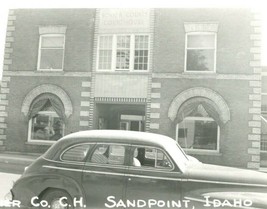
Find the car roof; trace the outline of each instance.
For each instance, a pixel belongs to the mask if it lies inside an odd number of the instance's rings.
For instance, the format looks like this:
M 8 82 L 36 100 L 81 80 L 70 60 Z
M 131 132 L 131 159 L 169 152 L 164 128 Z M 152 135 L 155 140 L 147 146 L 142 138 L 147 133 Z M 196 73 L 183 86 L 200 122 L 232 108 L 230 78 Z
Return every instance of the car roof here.
M 163 135 L 144 132 L 131 131 L 119 130 L 88 130 L 86 131 L 82 131 L 70 134 L 62 138 L 53 145 L 45 154 L 45 158 L 51 159 L 59 152 L 63 151 L 67 147 L 77 144 L 86 143 L 100 143 L 104 142 L 110 143 L 135 144 L 147 146 L 156 146 L 160 147 L 165 148 L 169 146 L 173 146 L 176 143 L 175 140 Z
M 161 145 L 166 143 L 173 142 L 173 139 L 163 135 L 144 132 L 133 131 L 117 130 L 90 130 L 86 131 L 82 131 L 70 134 L 66 136 L 59 140 L 79 140 L 82 142 L 95 142 L 104 141 L 123 143 L 123 142 L 128 143 L 140 142 L 144 142 Z

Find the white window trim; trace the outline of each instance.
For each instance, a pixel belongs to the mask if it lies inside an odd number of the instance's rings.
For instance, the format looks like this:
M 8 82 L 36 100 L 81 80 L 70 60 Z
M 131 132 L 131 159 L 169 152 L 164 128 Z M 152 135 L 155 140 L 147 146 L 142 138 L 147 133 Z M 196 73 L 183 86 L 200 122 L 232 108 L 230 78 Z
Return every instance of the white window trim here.
M 189 152 L 194 154 L 209 153 L 219 153 L 220 148 L 219 144 L 220 146 L 220 127 L 217 123 L 217 145 L 216 150 L 200 149 L 191 149 L 183 148 L 187 154 Z M 210 121 L 216 121 L 211 118 L 205 117 L 187 117 L 185 119 L 194 120 L 198 120 L 205 121 L 203 120 Z M 177 122 L 176 129 L 176 134 L 175 138 L 177 143 L 178 143 L 179 125 Z M 180 127 L 183 128 L 185 127 Z
M 37 66 L 37 70 L 40 71 L 53 71 L 57 72 L 59 71 L 63 71 L 64 67 L 65 50 L 65 34 L 42 34 L 41 36 L 40 34 L 39 41 L 38 58 Z M 40 66 L 41 60 L 42 38 L 44 37 L 63 37 L 64 42 L 63 44 L 63 48 L 52 48 L 55 49 L 63 49 L 62 65 L 62 69 L 41 69 Z
M 32 139 L 31 136 L 32 131 L 31 133 L 32 123 L 32 119 L 31 117 L 28 123 L 28 138 L 27 142 L 32 143 L 37 143 L 52 144 L 56 142 L 55 140 L 48 140 Z M 58 115 L 54 112 L 50 111 L 40 111 L 40 113 L 48 113 L 52 115 L 56 116 Z M 66 135 L 65 134 L 65 125 L 63 122 L 62 127 L 62 136 Z
M 216 70 L 217 56 L 217 33 L 215 32 L 187 32 L 185 38 L 185 55 L 184 68 L 184 72 L 187 73 L 208 73 L 208 74 L 212 73 L 216 73 L 217 68 Z M 214 35 L 215 39 L 214 50 L 214 63 L 213 70 L 211 71 L 188 71 L 187 68 L 187 52 L 188 36 L 191 35 Z M 212 48 L 202 48 L 205 49 L 214 49 Z M 198 49 L 202 49 L 200 48 L 195 48 Z M 193 49 L 192 47 L 191 49 Z
M 151 54 L 150 45 L 150 35 L 146 33 L 145 34 L 139 33 L 137 34 L 109 34 L 99 35 L 98 38 L 97 49 L 96 70 L 99 72 L 121 72 L 119 71 L 126 72 L 148 72 L 150 68 L 150 52 Z M 147 70 L 134 70 L 134 58 L 135 44 L 134 39 L 135 41 L 135 36 L 140 36 L 138 35 L 148 36 L 148 57 Z M 116 59 L 117 45 L 116 47 L 117 41 L 117 36 L 130 36 L 130 58 L 129 69 L 116 69 Z M 99 54 L 100 38 L 103 37 L 107 37 L 110 36 L 112 37 L 112 46 L 111 65 L 111 69 L 99 69 Z

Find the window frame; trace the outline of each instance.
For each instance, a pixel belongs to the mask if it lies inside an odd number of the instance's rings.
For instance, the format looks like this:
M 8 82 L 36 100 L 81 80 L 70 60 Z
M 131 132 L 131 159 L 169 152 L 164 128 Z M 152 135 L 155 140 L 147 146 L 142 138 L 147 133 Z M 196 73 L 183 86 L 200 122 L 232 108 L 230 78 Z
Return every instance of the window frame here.
M 185 35 L 185 50 L 184 71 L 186 73 L 216 73 L 217 71 L 216 67 L 217 65 L 217 32 L 187 32 Z M 214 35 L 214 62 L 213 69 L 212 71 L 191 71 L 187 70 L 187 57 L 188 47 L 187 49 L 188 41 L 188 36 L 190 36 L 191 35 L 209 35 Z M 207 49 L 213 49 L 213 48 L 203 48 L 204 50 Z M 196 49 L 202 49 L 200 48 L 195 48 Z M 190 48 L 190 49 L 194 49 L 194 48 Z
M 47 140 L 37 139 L 33 139 L 31 138 L 32 132 L 32 119 L 34 118 L 30 118 L 30 119 L 28 123 L 28 138 L 27 142 L 32 143 L 43 143 L 52 144 L 56 142 L 56 140 Z M 58 117 L 59 117 L 55 111 L 40 111 L 37 113 L 43 113 L 48 112 L 53 114 L 51 115 L 54 115 Z M 65 134 L 65 123 L 63 123 L 62 126 L 62 138 Z
M 88 155 L 94 147 L 95 146 L 94 143 L 78 143 L 80 144 L 76 144 L 69 146 L 62 151 L 59 157 L 59 161 L 62 162 L 67 163 L 71 163 L 84 164 L 86 162 Z M 74 161 L 66 160 L 62 159 L 63 155 L 68 151 L 73 148 L 80 146 L 86 146 L 84 145 L 89 145 L 89 149 L 88 149 L 86 154 L 83 160 L 84 161 Z
M 99 72 L 140 72 L 148 72 L 150 67 L 150 34 L 146 33 L 127 34 L 121 33 L 123 34 L 103 34 L 98 36 L 97 50 L 96 67 L 96 71 Z M 141 70 L 135 70 L 134 68 L 135 48 L 135 37 L 137 36 L 147 36 L 148 38 L 148 49 L 147 47 L 148 54 L 147 69 Z M 117 40 L 118 36 L 130 36 L 130 54 L 129 69 L 116 69 L 117 59 Z M 100 58 L 100 41 L 101 37 L 108 37 L 111 36 L 112 42 L 111 47 L 112 45 L 111 52 L 111 69 L 99 69 L 100 63 L 99 64 Z
M 127 151 L 129 150 L 130 144 L 119 143 L 105 142 L 98 142 L 100 143 L 95 143 L 95 144 L 89 152 L 89 154 L 85 160 L 85 165 L 87 166 L 102 167 L 119 168 L 123 167 L 124 168 L 128 166 L 128 156 L 129 158 Z M 125 150 L 124 155 L 124 163 L 120 165 L 121 164 L 103 164 L 92 162 L 91 161 L 92 157 L 94 153 L 100 144 L 101 145 L 123 146 Z
M 64 70 L 64 66 L 65 50 L 65 41 L 66 37 L 65 34 L 60 34 L 62 33 L 58 34 L 54 33 L 52 34 L 53 33 L 49 34 L 41 34 L 39 37 L 39 44 L 38 53 L 37 70 L 40 71 L 47 71 L 52 72 L 50 71 L 60 72 Z M 61 63 L 62 69 L 44 69 L 40 68 L 41 62 L 41 54 L 42 56 L 41 50 L 44 49 L 50 49 L 48 48 L 42 48 L 42 41 L 43 37 L 63 37 L 63 47 L 61 48 L 52 48 L 55 49 L 62 49 L 63 51 L 62 61 Z
M 131 161 L 127 162 L 129 163 L 129 168 L 135 170 L 140 170 L 156 172 L 171 172 L 175 170 L 175 164 L 172 159 L 170 155 L 162 148 L 154 146 L 144 145 L 146 146 L 136 144 L 132 144 L 130 148 L 131 150 L 130 158 L 131 160 L 134 156 L 134 149 L 137 148 L 141 148 L 156 149 L 161 151 L 168 159 L 171 164 L 171 168 L 161 168 L 145 166 L 135 166 L 131 164 L 130 165 Z M 180 169 L 177 164 L 177 168 L 178 167 L 180 171 Z
M 203 121 L 203 119 L 209 121 L 214 121 L 217 125 L 217 145 L 215 150 L 201 149 L 191 149 L 181 147 L 184 149 L 186 153 L 190 152 L 195 153 L 219 153 L 220 149 L 220 127 L 215 120 L 211 117 L 194 117 L 188 116 L 190 117 L 185 117 L 183 121 L 179 122 L 181 123 L 186 119 L 192 120 L 197 121 L 195 120 Z M 179 123 L 177 123 L 176 126 L 175 139 L 176 141 L 180 146 L 179 142 Z M 180 127 L 180 128 L 184 128 L 185 127 Z M 210 120 L 211 119 L 213 120 Z

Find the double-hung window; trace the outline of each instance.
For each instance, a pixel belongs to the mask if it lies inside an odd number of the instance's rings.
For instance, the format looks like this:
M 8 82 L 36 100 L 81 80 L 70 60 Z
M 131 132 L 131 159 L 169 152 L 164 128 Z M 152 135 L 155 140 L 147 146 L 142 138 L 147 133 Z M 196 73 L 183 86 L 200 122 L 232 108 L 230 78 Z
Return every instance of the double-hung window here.
M 63 70 L 64 55 L 65 41 L 65 34 L 44 34 L 40 36 L 39 49 L 38 66 L 38 70 L 44 70 L 59 71 Z
M 117 70 L 130 71 L 148 71 L 149 51 L 149 35 L 131 35 L 103 35 L 99 37 L 98 50 L 98 70 L 108 70 L 113 71 Z
M 216 71 L 215 67 L 216 65 L 216 33 L 206 32 L 192 32 L 186 34 L 186 55 L 185 72 L 214 72 Z

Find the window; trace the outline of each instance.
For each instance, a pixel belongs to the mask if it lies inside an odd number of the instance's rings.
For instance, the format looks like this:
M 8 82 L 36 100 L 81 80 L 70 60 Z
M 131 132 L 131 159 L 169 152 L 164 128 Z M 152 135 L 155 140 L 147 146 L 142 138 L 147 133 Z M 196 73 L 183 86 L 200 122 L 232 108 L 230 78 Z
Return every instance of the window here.
M 117 70 L 140 71 L 148 71 L 148 64 L 149 56 L 148 58 L 149 50 L 149 35 L 107 35 L 105 36 L 100 36 L 98 46 L 98 70 Z
M 186 60 L 185 71 L 188 72 L 215 72 L 216 58 L 216 35 L 215 33 L 193 32 L 191 33 L 187 33 L 186 38 Z
M 61 160 L 66 161 L 82 162 L 84 161 L 87 154 L 89 150 L 90 146 L 89 144 L 82 144 L 84 145 L 80 145 L 73 147 L 69 148 L 67 151 L 63 152 L 62 157 L 61 155 Z
M 176 138 L 181 147 L 186 148 L 184 149 L 199 150 L 214 151 L 218 151 L 219 141 L 219 134 L 220 130 L 219 127 L 213 118 L 207 117 L 186 117 L 183 121 L 178 124 L 177 123 L 176 134 Z
M 59 116 L 58 111 L 58 109 L 56 112 L 56 108 L 55 104 L 53 105 L 49 99 L 44 99 L 35 103 L 32 108 L 29 123 L 29 141 L 33 142 L 34 141 L 42 141 L 47 142 L 52 141 L 50 142 L 56 141 L 61 138 L 64 134 L 64 125 L 62 116 Z
M 45 35 L 41 35 L 40 38 L 39 48 L 38 69 L 41 70 L 49 70 L 58 71 L 63 70 L 64 51 L 65 39 L 65 35 L 63 34 L 47 34 Z
M 122 165 L 124 164 L 125 152 L 125 147 L 120 145 L 112 145 L 102 144 L 97 146 L 90 160 L 90 162 L 94 163 L 103 164 Z
M 133 166 L 137 167 L 141 167 L 140 166 L 144 168 L 146 167 L 150 168 L 165 169 L 171 169 L 172 167 L 171 161 L 169 159 L 163 151 L 157 148 L 147 147 L 148 148 L 141 147 L 137 147 L 133 149 L 135 150 L 134 151 Z

